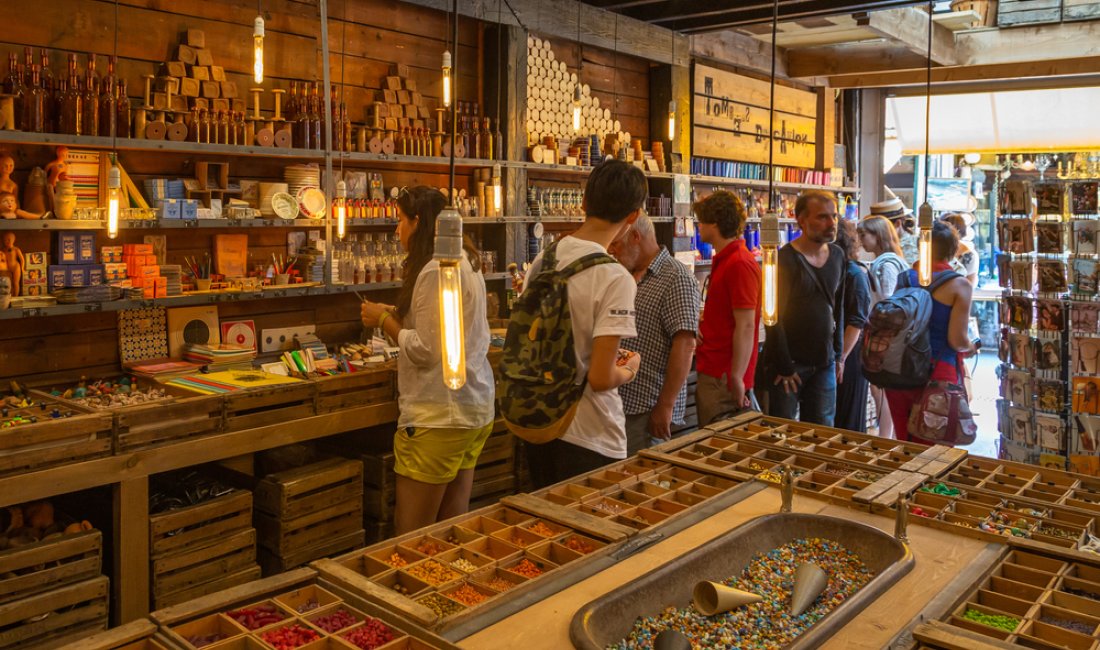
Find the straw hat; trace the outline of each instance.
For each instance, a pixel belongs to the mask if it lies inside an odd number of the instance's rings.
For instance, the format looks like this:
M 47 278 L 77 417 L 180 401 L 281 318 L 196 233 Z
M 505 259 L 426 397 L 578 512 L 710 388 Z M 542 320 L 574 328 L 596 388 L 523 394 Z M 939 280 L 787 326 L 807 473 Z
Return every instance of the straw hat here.
M 884 188 L 887 199 L 873 204 L 870 209 L 872 216 L 880 216 L 892 220 L 908 216 L 912 216 L 912 210 L 906 207 L 902 201 L 888 188 Z

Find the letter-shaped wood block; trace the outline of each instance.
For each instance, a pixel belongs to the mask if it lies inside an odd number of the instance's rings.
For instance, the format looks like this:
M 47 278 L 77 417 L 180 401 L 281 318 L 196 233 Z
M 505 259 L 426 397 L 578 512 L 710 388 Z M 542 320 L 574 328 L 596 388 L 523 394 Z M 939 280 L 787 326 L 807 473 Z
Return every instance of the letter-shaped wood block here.
M 226 81 L 226 78 L 223 66 L 210 66 L 210 78 L 215 81 L 223 82 Z
M 202 81 L 202 96 L 208 98 L 217 98 L 221 96 L 221 85 L 219 82 L 207 81 Z
M 210 81 L 210 71 L 208 67 L 199 65 L 196 65 L 191 67 L 191 77 L 200 81 Z
M 213 56 L 210 50 L 203 49 L 199 50 L 196 50 L 196 61 L 198 65 L 209 66 L 214 65 Z
M 197 62 L 197 50 L 189 46 L 181 44 L 178 48 L 178 60 L 190 65 L 195 65 Z
M 181 81 L 180 94 L 186 97 L 196 97 L 200 96 L 200 82 L 197 80 L 189 78 L 183 78 Z
M 187 45 L 193 48 L 201 49 L 205 47 L 205 31 L 198 29 L 188 29 L 186 35 Z

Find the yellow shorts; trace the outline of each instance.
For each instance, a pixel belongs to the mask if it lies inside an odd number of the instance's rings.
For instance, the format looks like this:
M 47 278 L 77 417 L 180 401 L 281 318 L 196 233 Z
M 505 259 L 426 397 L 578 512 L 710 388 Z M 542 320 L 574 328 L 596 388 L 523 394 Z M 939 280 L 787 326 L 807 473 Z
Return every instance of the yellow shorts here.
M 454 479 L 459 471 L 474 468 L 486 440 L 493 429 L 493 424 L 474 429 L 454 428 L 400 428 L 394 436 L 395 473 L 422 482 L 435 484 L 448 483 Z

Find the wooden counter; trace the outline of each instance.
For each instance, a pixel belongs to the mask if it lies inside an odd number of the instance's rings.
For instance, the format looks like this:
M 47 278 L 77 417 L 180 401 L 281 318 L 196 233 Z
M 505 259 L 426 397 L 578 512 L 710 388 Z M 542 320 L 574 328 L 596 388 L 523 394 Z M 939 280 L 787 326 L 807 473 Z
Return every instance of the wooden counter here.
M 569 626 L 574 613 L 586 603 L 629 581 L 757 516 L 779 512 L 780 491 L 769 488 L 637 554 L 594 576 L 560 592 L 459 642 L 459 646 L 472 650 L 492 650 L 503 647 L 522 647 L 526 650 L 571 648 Z M 967 586 L 1006 550 L 1003 544 L 993 544 L 923 526 L 910 525 L 908 531 L 916 563 L 912 571 L 831 639 L 823 648 L 831 650 L 877 649 L 886 647 L 914 621 L 922 611 L 942 596 L 949 598 L 955 587 Z M 798 496 L 793 503 L 796 512 L 825 514 L 863 522 L 893 534 L 894 519 L 837 506 L 820 500 Z

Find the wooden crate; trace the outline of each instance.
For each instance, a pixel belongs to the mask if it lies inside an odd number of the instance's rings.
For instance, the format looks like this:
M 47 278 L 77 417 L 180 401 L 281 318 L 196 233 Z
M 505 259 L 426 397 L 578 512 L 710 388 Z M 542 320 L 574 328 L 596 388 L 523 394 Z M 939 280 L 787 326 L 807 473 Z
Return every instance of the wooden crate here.
M 225 394 L 225 431 L 238 431 L 310 417 L 316 414 L 316 402 L 318 387 L 316 382 L 303 382 L 294 383 L 263 388 L 248 389 L 231 393 Z
M 359 521 L 360 529 L 344 535 L 323 542 L 314 546 L 299 549 L 289 554 L 281 556 L 259 547 L 258 556 L 264 575 L 273 575 L 303 566 L 311 562 L 363 547 L 365 543 L 365 532 L 361 527 L 363 521 Z
M 195 585 L 191 587 L 153 598 L 155 608 L 169 607 L 211 594 L 215 594 L 238 585 L 260 578 L 262 574 L 261 568 L 257 562 L 253 561 L 246 566 L 231 572 L 221 574 L 215 579 Z
M 180 554 L 217 541 L 226 535 L 252 527 L 252 494 L 247 490 L 235 490 L 227 494 L 205 502 L 156 514 L 150 515 L 150 554 L 154 559 L 168 555 Z
M 188 439 L 220 433 L 224 427 L 224 401 L 222 396 L 200 395 L 170 386 L 166 388 L 173 397 L 171 401 L 146 404 L 117 409 L 115 413 L 115 453 L 120 453 L 172 443 Z
M 281 519 L 262 513 L 256 513 L 255 523 L 260 546 L 280 556 L 286 557 L 306 548 L 312 548 L 333 538 L 362 530 L 363 524 L 362 500 L 359 494 L 349 499 L 332 505 L 327 508 L 308 513 L 296 518 Z
M 0 649 L 37 650 L 55 647 L 90 635 L 107 628 L 109 581 L 105 576 L 102 576 L 62 586 L 18 600 L 0 605 Z
M 392 451 L 378 454 L 365 454 L 361 456 L 364 469 L 363 480 L 363 509 L 366 516 L 382 521 L 392 520 L 396 497 L 396 475 L 394 471 L 395 456 Z
M 0 604 L 19 599 L 63 585 L 96 577 L 101 574 L 102 554 L 102 534 L 94 530 L 64 536 L 0 552 Z
M 0 476 L 25 472 L 110 455 L 112 447 L 113 417 L 107 413 L 87 413 L 80 409 L 74 409 L 78 413 L 68 418 L 50 419 L 0 430 Z
M 1052 23 L 1059 23 L 1062 18 L 1062 0 L 999 0 L 997 12 L 997 25 L 1003 27 L 1022 25 Z
M 396 391 L 395 372 L 391 366 L 382 368 L 325 377 L 315 380 L 317 387 L 317 399 L 316 410 L 318 414 L 330 413 L 335 411 L 396 400 Z
M 1084 20 L 1091 20 L 1100 18 L 1100 3 L 1096 0 L 1063 0 L 1063 9 L 1062 20 L 1066 22 Z
M 305 466 L 266 476 L 257 483 L 254 494 L 255 510 L 280 519 L 291 519 L 361 495 L 363 480 L 363 465 L 360 461 L 337 458 L 333 458 Z
M 142 618 L 112 629 L 79 640 L 73 643 L 63 646 L 58 650 L 171 650 L 169 646 L 153 637 L 157 630 L 157 626 L 147 619 Z

